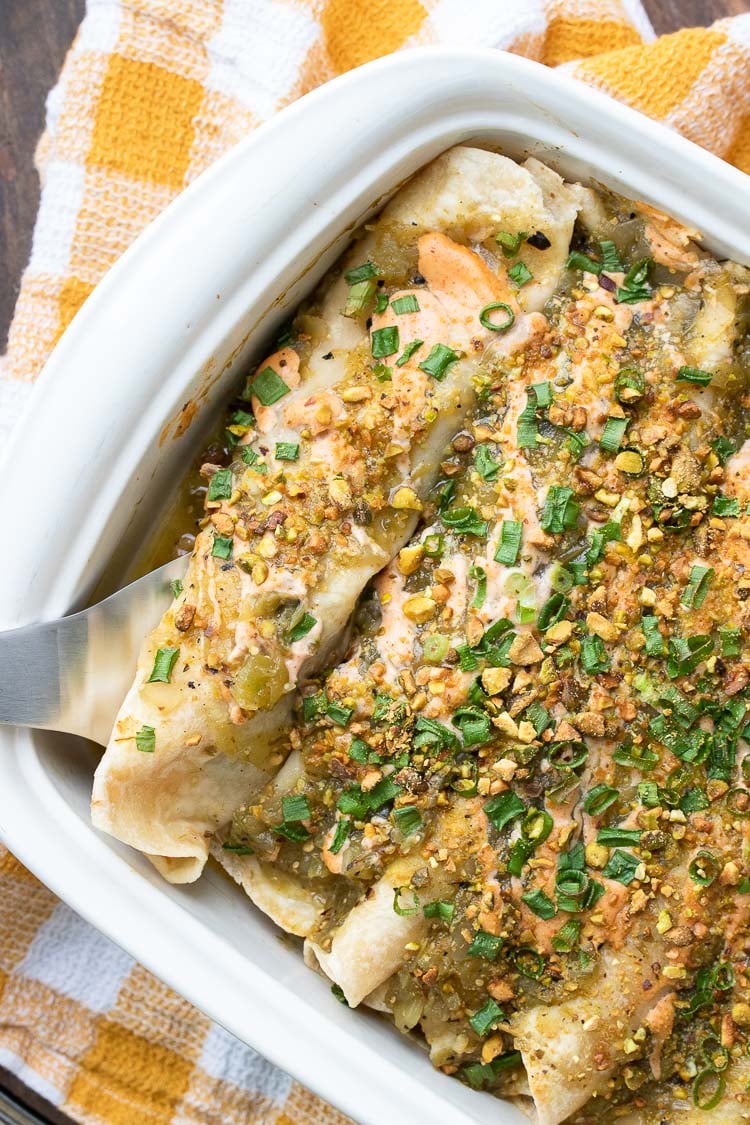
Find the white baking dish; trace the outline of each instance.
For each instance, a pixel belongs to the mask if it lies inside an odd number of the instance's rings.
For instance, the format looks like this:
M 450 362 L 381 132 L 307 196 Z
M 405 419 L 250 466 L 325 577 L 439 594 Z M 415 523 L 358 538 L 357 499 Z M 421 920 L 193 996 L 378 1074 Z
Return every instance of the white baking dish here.
M 522 59 L 488 50 L 425 48 L 378 61 L 319 90 L 284 112 L 221 160 L 180 197 L 122 258 L 77 316 L 49 363 L 0 476 L 5 545 L 0 555 L 0 626 L 61 615 L 87 598 L 113 564 L 123 572 L 138 544 L 154 525 L 172 483 L 185 470 L 216 410 L 240 370 L 261 355 L 270 333 L 337 255 L 351 230 L 405 178 L 446 147 L 469 139 L 520 157 L 533 153 L 569 176 L 602 181 L 634 197 L 645 198 L 704 231 L 710 249 L 750 263 L 750 205 L 746 177 L 663 128 L 564 77 Z M 211 1016 L 362 1123 L 428 1121 L 438 1125 L 517 1120 L 515 1111 L 433 1071 L 420 1049 L 373 1015 L 345 1011 L 287 941 L 223 877 L 210 872 L 192 888 L 169 887 L 141 856 L 92 831 L 87 813 L 94 758 L 90 747 L 68 736 L 5 730 L 0 735 L 0 834 L 12 851 L 70 905 Z M 177 421 L 186 402 L 194 404 L 196 419 L 179 437 Z

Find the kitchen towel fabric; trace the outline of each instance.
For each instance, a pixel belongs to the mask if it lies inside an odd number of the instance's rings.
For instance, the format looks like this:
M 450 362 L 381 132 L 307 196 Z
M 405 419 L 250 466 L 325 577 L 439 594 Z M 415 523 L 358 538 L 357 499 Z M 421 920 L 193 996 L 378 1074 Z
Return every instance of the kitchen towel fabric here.
M 747 172 L 750 166 L 750 14 L 656 39 L 637 0 L 249 0 L 88 0 L 86 15 L 47 103 L 46 129 L 36 150 L 42 190 L 30 261 L 23 279 L 0 378 L 0 448 L 54 345 L 98 281 L 149 221 L 218 156 L 285 105 L 337 74 L 402 47 L 435 43 L 494 46 L 558 67 L 672 127 Z M 191 1007 L 61 903 L 9 854 L 0 847 L 0 1062 L 77 1122 L 111 1125 L 342 1125 L 348 1120 Z

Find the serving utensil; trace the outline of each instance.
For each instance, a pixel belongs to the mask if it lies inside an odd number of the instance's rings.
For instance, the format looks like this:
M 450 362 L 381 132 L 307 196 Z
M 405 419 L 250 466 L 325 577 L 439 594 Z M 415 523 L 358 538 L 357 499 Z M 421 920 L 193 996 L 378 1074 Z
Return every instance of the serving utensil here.
M 187 557 L 181 557 L 144 576 L 93 606 L 66 617 L 0 633 L 0 723 L 49 729 L 80 735 L 103 745 L 107 743 L 118 709 L 130 685 L 140 645 L 149 631 L 157 624 L 171 597 L 170 583 L 183 577 L 187 567 Z

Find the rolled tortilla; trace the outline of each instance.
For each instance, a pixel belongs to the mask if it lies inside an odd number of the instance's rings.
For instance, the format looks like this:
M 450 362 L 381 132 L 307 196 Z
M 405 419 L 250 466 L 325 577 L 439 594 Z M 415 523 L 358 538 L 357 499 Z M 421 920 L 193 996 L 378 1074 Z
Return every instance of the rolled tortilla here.
M 329 952 L 313 941 L 306 941 L 306 953 L 311 963 L 316 963 L 327 977 L 341 988 L 349 1006 L 355 1007 L 387 980 L 403 963 L 407 956 L 406 945 L 420 939 L 427 926 L 421 907 L 421 899 L 407 889 L 403 896 L 406 906 L 412 913 L 399 915 L 394 909 L 395 888 L 407 886 L 412 875 L 424 862 L 418 857 L 395 860 L 359 904 L 353 908 L 335 934 Z
M 510 1029 L 523 1060 L 537 1113 L 538 1125 L 559 1125 L 596 1095 L 604 1092 L 615 1069 L 628 1057 L 624 1044 L 645 1021 L 649 1013 L 672 989 L 652 972 L 655 955 L 643 945 L 640 950 L 614 951 L 604 946 L 598 969 L 575 999 L 553 1006 L 540 1005 L 520 1012 L 512 1018 Z
M 92 804 L 93 824 L 146 853 L 172 883 L 197 879 L 207 859 L 209 839 L 260 786 L 282 758 L 294 687 L 326 663 L 365 584 L 411 536 L 449 438 L 460 428 L 474 400 L 473 379 L 487 342 L 511 355 L 545 326 L 542 318 L 521 313 L 500 256 L 491 262 L 445 234 L 462 232 L 464 239 L 500 228 L 539 228 L 552 221 L 535 178 L 509 160 L 480 150 L 456 149 L 440 158 L 398 195 L 345 264 L 349 269 L 367 260 L 382 229 L 408 231 L 412 249 L 417 238 L 418 268 L 426 283 L 412 292 L 420 311 L 398 316 L 391 307 L 373 318 L 369 342 L 363 321 L 340 315 L 348 292 L 342 278 L 330 285 L 315 313 L 312 345 L 283 348 L 262 365 L 250 384 L 254 412 L 258 431 L 243 438 L 247 456 L 234 462 L 228 484 L 208 506 L 212 524 L 199 534 L 182 590 L 142 648 L 135 677 L 95 777 Z M 392 355 L 389 384 L 380 383 L 371 354 L 374 332 L 398 328 L 403 345 L 415 338 L 424 342 L 399 366 Z M 482 307 L 503 301 L 516 315 L 514 328 L 499 338 L 478 321 Z M 419 367 L 438 343 L 464 356 L 435 378 Z M 156 663 L 163 650 L 177 650 L 168 683 L 152 682 Z M 297 461 L 277 460 L 278 443 L 298 445 Z M 288 629 L 303 620 L 314 624 L 295 641 Z

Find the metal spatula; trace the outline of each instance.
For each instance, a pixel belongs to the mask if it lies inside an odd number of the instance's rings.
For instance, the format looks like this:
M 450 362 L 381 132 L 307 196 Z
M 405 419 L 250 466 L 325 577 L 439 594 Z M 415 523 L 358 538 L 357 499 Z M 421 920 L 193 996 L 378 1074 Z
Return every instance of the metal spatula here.
M 184 576 L 188 559 L 179 558 L 143 577 L 94 606 L 65 618 L 0 633 L 0 723 L 51 729 L 77 734 L 106 745 L 119 707 L 132 681 L 138 651 L 144 637 L 158 622 L 171 599 L 170 582 Z

